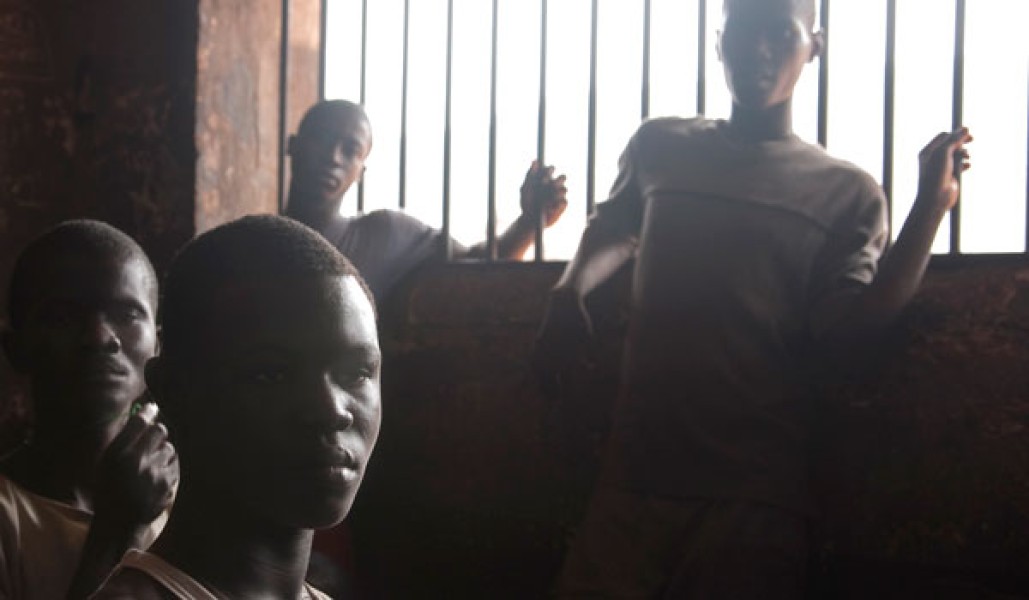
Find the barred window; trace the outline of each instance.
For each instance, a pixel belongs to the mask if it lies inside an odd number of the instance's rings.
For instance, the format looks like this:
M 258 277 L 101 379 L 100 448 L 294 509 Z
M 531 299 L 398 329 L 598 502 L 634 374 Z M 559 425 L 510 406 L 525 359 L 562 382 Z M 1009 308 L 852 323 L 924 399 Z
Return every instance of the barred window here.
M 593 204 L 602 201 L 615 176 L 618 155 L 643 117 L 664 115 L 728 117 L 731 103 L 714 50 L 722 0 L 325 0 L 324 96 L 364 102 L 376 137 L 364 184 L 344 201 L 345 212 L 399 207 L 469 245 L 492 236 L 518 216 L 518 188 L 531 159 L 539 157 L 568 176 L 570 206 L 562 220 L 545 233 L 537 259 L 569 259 Z M 794 126 L 801 138 L 824 144 L 832 154 L 855 162 L 881 181 L 890 199 L 894 234 L 907 216 L 917 188 L 917 151 L 935 134 L 962 122 L 973 129 L 972 170 L 965 174 L 960 208 L 942 226 L 933 250 L 943 253 L 1021 253 L 1027 250 L 1029 39 L 1021 30 L 1029 19 L 1029 4 L 1023 0 L 820 0 L 819 23 L 828 33 L 827 53 L 807 69 L 794 94 Z

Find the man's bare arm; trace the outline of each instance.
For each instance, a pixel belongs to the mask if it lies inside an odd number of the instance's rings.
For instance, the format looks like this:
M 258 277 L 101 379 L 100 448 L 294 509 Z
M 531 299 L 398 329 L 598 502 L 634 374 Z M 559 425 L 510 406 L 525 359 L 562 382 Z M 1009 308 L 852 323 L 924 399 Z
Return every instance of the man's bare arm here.
M 514 223 L 497 237 L 497 257 L 506 260 L 519 260 L 534 242 L 541 209 L 543 217 L 543 227 L 548 228 L 557 222 L 567 206 L 567 194 L 566 179 L 564 175 L 554 177 L 554 167 L 541 167 L 537 162 L 533 161 L 520 188 L 520 197 L 521 213 Z M 489 249 L 485 241 L 470 248 L 463 257 L 470 258 L 484 258 L 488 255 Z
M 972 138 L 967 128 L 962 128 L 949 133 L 940 133 L 919 154 L 920 172 L 918 192 L 912 209 L 895 243 L 880 262 L 878 274 L 870 285 L 853 300 L 853 306 L 823 335 L 832 344 L 847 344 L 875 334 L 895 319 L 914 296 L 920 285 L 931 255 L 932 244 L 942 219 L 955 205 L 959 196 L 958 175 L 969 167 L 968 154 L 964 147 Z
M 179 477 L 178 459 L 164 426 L 155 422 L 157 412 L 156 405 L 150 403 L 138 414 L 130 417 L 126 425 L 105 452 L 98 467 L 97 488 L 94 494 L 94 514 L 67 597 L 71 599 L 86 598 L 96 591 L 117 565 L 128 549 L 142 549 L 150 541 L 150 524 L 170 505 Z

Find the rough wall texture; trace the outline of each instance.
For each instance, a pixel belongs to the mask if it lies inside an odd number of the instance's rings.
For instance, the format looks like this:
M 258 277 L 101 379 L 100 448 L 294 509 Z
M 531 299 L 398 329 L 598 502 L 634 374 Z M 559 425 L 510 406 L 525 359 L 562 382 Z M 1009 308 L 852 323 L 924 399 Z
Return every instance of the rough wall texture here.
M 104 219 L 132 234 L 143 245 L 157 265 L 164 265 L 177 247 L 191 235 L 195 147 L 192 134 L 194 95 L 197 4 L 195 0 L 95 0 L 87 3 L 64 0 L 5 0 L 0 3 L 0 276 L 5 289 L 15 253 L 34 235 L 61 220 L 78 216 Z M 0 446 L 17 436 L 24 410 L 20 389 L 12 389 L 7 365 L 0 366 L 0 395 L 8 397 L 0 406 Z M 0 301 L 0 314 L 6 314 L 6 298 Z
M 290 41 L 289 86 L 287 128 L 287 133 L 294 133 L 304 112 L 320 99 L 319 92 L 321 44 L 320 26 L 321 12 L 321 0 L 291 0 L 290 27 Z
M 265 0 L 201 0 L 197 79 L 196 138 L 200 154 L 198 158 L 196 184 L 196 232 L 201 232 L 236 217 L 255 212 L 275 213 L 278 209 L 277 186 L 279 146 L 279 83 L 281 2 Z
M 555 266 L 510 265 L 492 270 L 460 265 L 439 268 L 420 277 L 387 313 L 383 435 L 352 518 L 359 563 L 372 589 L 390 597 L 544 597 L 589 490 L 615 387 L 627 278 L 623 276 L 593 300 L 601 335 L 596 370 L 571 383 L 571 393 L 558 408 L 548 405 L 538 394 L 527 360 L 547 289 L 559 273 Z M 819 488 L 826 512 L 825 529 L 816 549 L 823 560 L 813 574 L 828 598 L 992 597 L 985 588 L 1029 593 L 1029 518 L 1029 319 L 1029 261 L 1021 259 L 960 266 L 935 265 L 917 300 L 867 376 L 827 391 L 818 444 Z
M 136 237 L 161 271 L 177 248 L 196 233 L 248 212 L 275 212 L 279 154 L 279 62 L 281 0 L 0 0 L 0 280 L 5 290 L 15 254 L 36 234 L 65 218 L 86 217 L 104 219 Z M 293 0 L 290 106 L 302 111 L 317 98 L 320 0 Z M 24 391 L 0 359 L 0 451 L 21 437 L 26 421 Z M 6 311 L 6 296 L 0 293 L 0 327 Z

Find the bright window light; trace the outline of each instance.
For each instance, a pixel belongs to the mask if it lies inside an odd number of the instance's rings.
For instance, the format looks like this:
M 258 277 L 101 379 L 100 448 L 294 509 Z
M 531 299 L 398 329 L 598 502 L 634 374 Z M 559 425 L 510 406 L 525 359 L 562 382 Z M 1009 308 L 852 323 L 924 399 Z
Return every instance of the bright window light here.
M 1029 38 L 1020 31 L 1029 18 L 1029 3 L 1024 0 L 967 0 L 963 120 L 977 138 L 971 146 L 973 169 L 964 177 L 960 227 L 962 253 L 1025 252 Z M 328 0 L 326 52 L 326 97 L 364 100 L 374 131 L 374 146 L 365 179 L 365 211 L 399 206 L 404 0 Z M 898 2 L 894 136 L 893 231 L 897 232 L 909 212 L 917 186 L 917 152 L 935 133 L 950 129 L 953 110 L 955 0 L 902 0 Z M 568 176 L 570 206 L 561 222 L 545 234 L 546 258 L 555 261 L 572 256 L 587 217 L 589 63 L 592 0 L 553 0 L 549 1 L 544 160 Z M 828 151 L 860 166 L 882 181 L 883 171 L 886 20 L 887 0 L 832 0 L 829 21 Z M 450 212 L 452 236 L 468 246 L 486 238 L 488 179 L 492 1 L 454 0 Z M 499 233 L 519 215 L 518 188 L 537 151 L 541 1 L 498 0 L 496 193 Z M 410 0 L 405 210 L 434 227 L 442 225 L 447 0 Z M 615 177 L 618 157 L 640 120 L 645 4 L 639 0 L 598 0 L 598 19 L 595 201 L 603 201 Z M 696 1 L 651 0 L 650 63 L 650 116 L 697 114 L 697 76 L 706 77 L 706 115 L 727 118 L 731 104 L 714 47 L 721 21 L 721 1 L 708 0 L 704 73 L 697 74 L 698 14 Z M 818 63 L 808 66 L 795 92 L 794 128 L 803 139 L 817 141 Z M 949 252 L 949 220 L 942 225 L 934 251 Z M 362 93 L 361 16 L 367 24 L 364 88 Z M 357 211 L 355 189 L 343 203 L 344 214 Z

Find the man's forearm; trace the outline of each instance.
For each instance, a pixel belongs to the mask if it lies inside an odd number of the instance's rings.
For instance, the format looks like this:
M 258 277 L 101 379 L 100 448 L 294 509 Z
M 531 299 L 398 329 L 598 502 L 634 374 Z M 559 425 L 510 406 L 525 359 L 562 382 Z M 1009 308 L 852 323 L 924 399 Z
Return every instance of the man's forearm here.
M 525 215 L 521 215 L 496 239 L 497 249 L 497 258 L 503 260 L 519 260 L 534 242 L 536 228 Z M 468 249 L 460 258 L 480 259 L 488 257 L 489 249 L 487 242 L 483 241 L 476 244 Z
M 68 591 L 67 598 L 74 600 L 87 598 L 97 590 L 118 564 L 127 550 L 138 547 L 141 543 L 142 531 L 137 528 L 126 531 L 124 527 L 98 522 L 94 519 L 84 543 L 80 559 Z
M 877 276 L 856 301 L 847 318 L 842 319 L 832 336 L 846 340 L 875 334 L 891 323 L 897 317 L 918 291 L 931 256 L 932 245 L 941 222 L 946 213 L 925 207 L 931 203 L 916 200 L 912 212 L 906 221 L 895 243 L 880 262 Z

